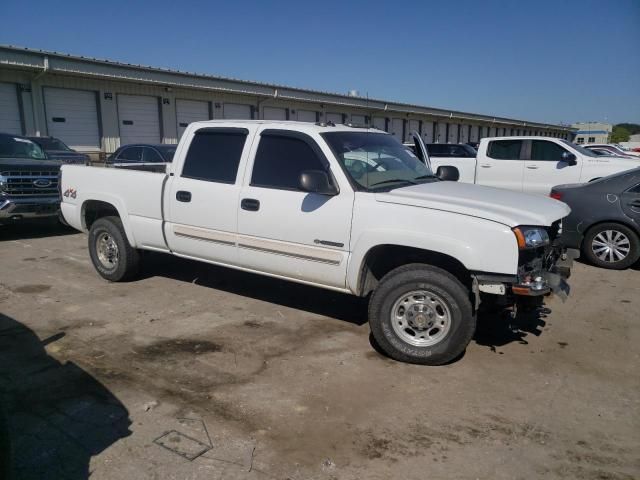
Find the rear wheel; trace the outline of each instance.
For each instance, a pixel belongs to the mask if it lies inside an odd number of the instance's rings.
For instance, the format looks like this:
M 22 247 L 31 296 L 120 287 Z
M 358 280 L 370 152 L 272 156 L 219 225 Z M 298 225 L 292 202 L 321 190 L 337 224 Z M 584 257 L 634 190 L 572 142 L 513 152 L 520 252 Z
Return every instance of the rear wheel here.
M 383 277 L 371 298 L 369 308 L 369 320 L 373 336 L 384 352 L 392 358 L 405 362 L 432 365 L 440 365 L 455 359 L 463 352 L 475 332 L 476 320 L 469 297 L 469 291 L 454 276 L 439 268 L 421 264 L 412 264 L 395 269 Z
M 640 257 L 640 241 L 636 233 L 632 230 L 624 225 L 616 223 L 604 223 L 595 226 L 588 230 L 584 238 L 582 247 L 583 253 L 588 260 L 593 264 L 602 268 L 615 269 L 624 269 L 629 267 L 635 263 Z
M 88 245 L 91 259 L 95 268 L 102 277 L 110 281 L 117 282 L 130 279 L 138 273 L 139 261 L 139 252 L 128 243 L 120 217 L 110 216 L 98 219 L 92 224 L 89 234 Z

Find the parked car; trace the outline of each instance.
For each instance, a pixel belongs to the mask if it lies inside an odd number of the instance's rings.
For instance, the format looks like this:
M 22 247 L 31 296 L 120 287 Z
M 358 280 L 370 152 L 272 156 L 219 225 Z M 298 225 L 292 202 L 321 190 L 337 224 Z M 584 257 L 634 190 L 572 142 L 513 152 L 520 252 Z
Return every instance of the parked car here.
M 601 148 L 589 148 L 589 150 L 593 152 L 597 155 L 599 156 L 614 157 L 625 158 L 629 158 L 633 159 L 634 157 L 630 155 L 625 155 Z
M 475 162 L 477 152 L 474 148 L 467 144 L 460 144 L 430 143 L 425 145 L 431 164 L 437 168 L 442 165 L 448 165 L 455 166 L 458 170 L 459 180 L 465 183 L 474 183 L 474 170 L 468 167 L 469 161 Z M 414 154 L 418 154 L 417 148 L 414 139 L 414 143 L 405 143 L 405 146 L 411 150 Z M 415 140 L 415 132 L 413 135 Z
M 369 320 L 374 339 L 389 356 L 402 361 L 433 365 L 453 361 L 466 347 L 475 332 L 475 310 L 480 302 L 513 304 L 522 299 L 556 292 L 563 299 L 569 291 L 566 279 L 573 254 L 554 243 L 561 219 L 569 214 L 569 207 L 549 198 L 443 180 L 457 177 L 455 168 L 442 166 L 436 176 L 424 161 L 426 154 L 422 143 L 416 156 L 389 134 L 375 130 L 338 125 L 269 121 L 222 120 L 190 123 L 182 137 L 176 157 L 165 174 L 65 165 L 62 169 L 62 210 L 69 225 L 88 233 L 89 255 L 98 273 L 109 281 L 123 281 L 137 274 L 141 250 L 157 251 L 369 298 Z
M 28 218 L 58 216 L 60 199 L 58 189 L 58 179 L 61 162 L 57 160 L 48 160 L 46 154 L 39 145 L 25 137 L 0 133 L 0 223 Z
M 612 155 L 619 156 L 631 156 L 636 158 L 640 154 L 627 149 L 622 148 L 621 146 L 609 144 L 590 144 L 583 147 L 590 150 L 598 148 L 597 149 L 609 151 Z
M 167 164 L 172 162 L 177 146 L 172 144 L 132 144 L 119 147 L 116 151 L 107 158 L 106 165 L 112 167 L 148 171 L 165 172 Z
M 581 249 L 584 256 L 593 264 L 604 268 L 615 269 L 624 269 L 634 264 L 640 257 L 640 168 L 609 176 L 587 184 L 567 185 L 556 186 L 552 190 L 550 196 L 571 206 L 571 214 L 563 220 L 561 242 L 568 247 Z
M 640 160 L 599 156 L 590 150 L 561 139 L 548 137 L 512 137 L 481 138 L 477 158 L 450 158 L 434 157 L 429 160 L 433 169 L 443 165 L 453 165 L 460 171 L 460 181 L 536 194 L 548 195 L 552 187 L 560 184 L 586 182 L 615 173 L 640 166 Z
M 64 142 L 54 137 L 46 136 L 40 137 L 34 136 L 30 136 L 25 138 L 27 138 L 38 144 L 45 152 L 49 160 L 59 160 L 63 163 L 72 164 L 79 164 L 90 165 L 90 159 L 89 155 L 75 151 L 69 147 Z

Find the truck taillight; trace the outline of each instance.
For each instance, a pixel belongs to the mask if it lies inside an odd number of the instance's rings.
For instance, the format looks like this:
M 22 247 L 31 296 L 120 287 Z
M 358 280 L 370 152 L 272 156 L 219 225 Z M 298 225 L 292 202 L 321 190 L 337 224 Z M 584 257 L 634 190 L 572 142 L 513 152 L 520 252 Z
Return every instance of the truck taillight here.
M 561 199 L 562 201 L 563 194 L 559 192 L 552 191 L 550 194 L 550 197 L 560 201 Z

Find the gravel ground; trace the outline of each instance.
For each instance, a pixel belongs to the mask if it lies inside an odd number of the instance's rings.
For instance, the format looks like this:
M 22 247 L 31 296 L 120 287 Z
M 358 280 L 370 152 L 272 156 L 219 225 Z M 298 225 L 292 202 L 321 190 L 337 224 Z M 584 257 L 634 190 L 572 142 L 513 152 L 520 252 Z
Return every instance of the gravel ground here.
M 192 479 L 524 479 L 539 478 L 640 479 L 639 350 L 640 273 L 637 268 L 616 273 L 578 263 L 570 280 L 573 292 L 566 304 L 551 297 L 540 310 L 520 315 L 514 322 L 495 314 L 480 317 L 477 335 L 461 358 L 446 367 L 426 367 L 397 363 L 378 353 L 371 344 L 365 303 L 357 298 L 157 254 L 145 255 L 143 277 L 131 283 L 109 284 L 98 277 L 90 263 L 84 235 L 50 224 L 25 224 L 0 227 L 0 386 L 9 422 L 16 479 Z

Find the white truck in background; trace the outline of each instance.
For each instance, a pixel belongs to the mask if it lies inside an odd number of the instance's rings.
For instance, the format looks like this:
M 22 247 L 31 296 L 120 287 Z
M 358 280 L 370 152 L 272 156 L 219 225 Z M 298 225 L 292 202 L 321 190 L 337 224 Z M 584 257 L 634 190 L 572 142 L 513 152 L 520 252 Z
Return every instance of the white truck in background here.
M 459 170 L 460 181 L 530 193 L 548 195 L 553 187 L 560 184 L 583 183 L 640 166 L 640 160 L 600 156 L 585 148 L 557 138 L 529 136 L 481 138 L 476 158 L 468 156 L 454 157 L 440 157 L 429 154 L 429 159 L 434 170 L 443 165 L 455 166 Z
M 493 301 L 507 306 L 522 298 L 557 293 L 564 298 L 568 292 L 567 278 L 573 254 L 555 244 L 561 219 L 571 211 L 565 204 L 549 198 L 448 181 L 458 175 L 454 168 L 441 167 L 437 175 L 392 136 L 384 132 L 341 125 L 267 121 L 224 121 L 194 122 L 186 129 L 166 173 L 64 166 L 61 173 L 62 211 L 68 224 L 88 234 L 89 255 L 96 269 L 103 278 L 112 281 L 130 280 L 138 270 L 141 250 L 152 250 L 369 298 L 369 321 L 374 338 L 389 356 L 402 361 L 433 365 L 449 362 L 463 351 L 474 334 L 477 309 L 481 301 Z

